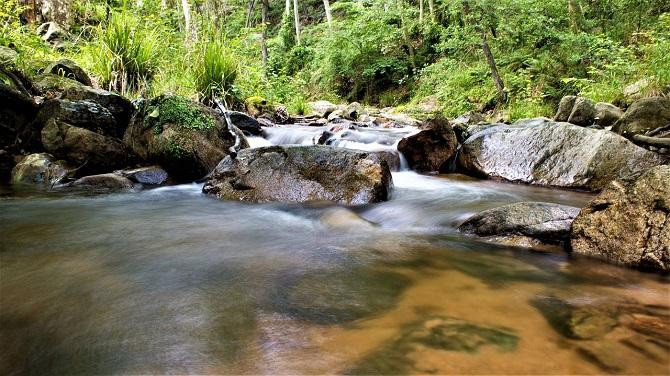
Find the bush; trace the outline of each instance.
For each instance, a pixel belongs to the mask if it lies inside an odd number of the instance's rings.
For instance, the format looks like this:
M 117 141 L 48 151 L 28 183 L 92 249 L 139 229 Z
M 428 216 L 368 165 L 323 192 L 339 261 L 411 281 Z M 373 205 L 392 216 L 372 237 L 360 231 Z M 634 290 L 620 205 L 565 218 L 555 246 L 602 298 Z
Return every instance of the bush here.
M 199 61 L 195 68 L 195 87 L 201 99 L 205 102 L 210 102 L 217 98 L 221 97 L 227 105 L 232 105 L 237 99 L 237 90 L 234 85 L 238 75 L 238 65 L 236 57 L 226 47 L 223 41 L 219 38 L 214 38 L 204 44 Z

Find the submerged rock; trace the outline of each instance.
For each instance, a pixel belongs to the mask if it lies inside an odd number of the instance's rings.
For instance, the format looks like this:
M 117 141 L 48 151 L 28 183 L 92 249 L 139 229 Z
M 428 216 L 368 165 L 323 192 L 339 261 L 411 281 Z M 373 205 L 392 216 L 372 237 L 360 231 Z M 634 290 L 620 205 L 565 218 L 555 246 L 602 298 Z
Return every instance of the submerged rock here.
M 41 185 L 46 187 L 50 187 L 61 183 L 67 176 L 71 169 L 66 165 L 64 161 L 57 161 L 52 155 L 45 153 L 29 154 L 15 166 L 12 171 L 11 182 L 15 184 L 22 184 Z
M 630 106 L 621 119 L 614 124 L 613 131 L 630 138 L 635 135 L 646 133 L 670 124 L 670 98 L 662 97 L 652 97 L 639 100 L 635 102 Z
M 374 224 L 366 220 L 354 212 L 346 208 L 338 207 L 333 207 L 324 210 L 323 214 L 319 217 L 322 224 L 331 229 L 344 230 L 357 230 L 374 228 Z
M 595 339 L 603 337 L 614 329 L 619 323 L 618 317 L 621 311 L 619 307 L 615 304 L 593 302 L 585 303 L 580 300 L 575 300 L 579 303 L 575 303 L 553 296 L 539 296 L 530 303 L 539 310 L 556 331 L 566 337 L 574 339 Z
M 241 151 L 235 159 L 227 157 L 218 165 L 203 188 L 204 192 L 225 199 L 259 202 L 273 201 L 300 202 L 315 200 L 324 200 L 353 205 L 384 201 L 389 198 L 392 185 L 391 174 L 387 163 L 374 153 L 350 150 L 325 146 L 272 146 Z
M 92 175 L 80 178 L 69 184 L 70 187 L 84 188 L 96 190 L 121 190 L 132 189 L 134 186 L 133 182 L 127 178 L 111 173 L 106 174 Z
M 465 170 L 477 175 L 503 179 L 515 182 L 598 191 L 615 179 L 632 180 L 651 167 L 663 164 L 663 159 L 658 155 L 639 147 L 622 137 L 608 131 L 585 128 L 574 125 L 541 119 L 529 119 L 519 121 L 509 126 L 495 126 L 476 133 L 463 143 L 459 157 L 459 164 Z
M 199 103 L 177 96 L 160 96 L 149 101 L 133 118 L 124 136 L 124 143 L 146 161 L 159 164 L 179 181 L 191 181 L 205 176 L 229 153 L 236 142 L 236 138 L 240 139 L 239 147 L 247 148 L 248 144 L 242 132 L 235 128 L 235 135 L 231 134 L 223 117 L 216 111 Z
M 420 172 L 447 172 L 456 153 L 458 143 L 454 132 L 449 124 L 446 120 L 433 120 L 426 124 L 420 132 L 402 139 L 398 145 L 398 149 L 404 156 L 407 160 L 409 167 Z
M 572 222 L 579 212 L 579 208 L 556 204 L 537 202 L 520 202 L 484 211 L 470 218 L 459 226 L 459 230 L 466 233 L 470 233 L 485 237 L 496 237 L 497 241 L 511 241 L 520 245 L 524 245 L 523 240 L 516 237 L 530 238 L 531 241 L 524 244 L 533 245 L 532 239 L 542 243 L 559 244 L 569 239 L 570 227 Z
M 571 244 L 573 252 L 602 259 L 615 264 L 653 270 L 666 273 L 670 271 L 670 166 L 666 165 L 653 168 L 631 184 L 625 185 L 618 182 L 614 182 L 582 210 L 573 223 L 571 234 Z

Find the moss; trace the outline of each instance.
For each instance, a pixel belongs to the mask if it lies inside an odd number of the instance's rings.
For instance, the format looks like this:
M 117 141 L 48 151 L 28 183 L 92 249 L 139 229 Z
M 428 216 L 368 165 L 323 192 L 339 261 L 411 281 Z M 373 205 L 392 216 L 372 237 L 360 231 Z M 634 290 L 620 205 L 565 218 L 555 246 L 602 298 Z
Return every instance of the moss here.
M 213 128 L 216 122 L 213 117 L 205 112 L 195 103 L 183 97 L 177 96 L 170 96 L 158 100 L 151 104 L 147 109 L 148 124 L 154 129 L 154 134 L 160 134 L 163 130 L 163 126 L 168 123 L 177 125 L 183 128 L 193 130 L 201 130 Z

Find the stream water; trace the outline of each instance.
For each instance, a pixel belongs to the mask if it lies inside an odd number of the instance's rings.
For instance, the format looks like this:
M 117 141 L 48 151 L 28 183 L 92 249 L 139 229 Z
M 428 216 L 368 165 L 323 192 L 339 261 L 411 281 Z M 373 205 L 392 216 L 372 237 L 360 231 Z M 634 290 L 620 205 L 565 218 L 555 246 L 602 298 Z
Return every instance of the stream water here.
M 393 173 L 395 187 L 391 201 L 351 209 L 368 221 L 330 221 L 339 208 L 322 204 L 248 204 L 222 201 L 202 195 L 196 183 L 135 192 L 101 195 L 21 193 L 2 188 L 0 207 L 0 374 L 146 374 L 150 373 L 247 374 L 419 373 L 454 374 L 596 374 L 606 372 L 633 374 L 667 374 L 670 366 L 670 287 L 667 278 L 558 254 L 538 253 L 492 245 L 458 234 L 455 226 L 477 211 L 519 201 L 545 201 L 581 206 L 592 197 L 588 194 L 477 180 L 458 175 L 429 176 L 403 171 Z M 359 130 L 333 136 L 330 145 L 392 151 L 398 138 L 412 130 Z M 297 143 L 308 144 L 323 130 L 296 128 L 268 129 L 267 139 L 251 139 L 252 145 Z

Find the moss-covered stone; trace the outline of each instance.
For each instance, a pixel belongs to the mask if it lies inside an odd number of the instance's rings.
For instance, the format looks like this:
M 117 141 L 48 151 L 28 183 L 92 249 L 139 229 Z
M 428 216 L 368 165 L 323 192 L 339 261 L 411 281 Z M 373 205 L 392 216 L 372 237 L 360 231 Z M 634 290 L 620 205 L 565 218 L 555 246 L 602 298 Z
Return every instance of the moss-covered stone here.
M 245 106 L 247 113 L 253 116 L 259 116 L 263 114 L 269 114 L 274 111 L 274 107 L 271 102 L 262 97 L 258 96 L 253 96 L 245 99 Z
M 184 128 L 196 130 L 207 129 L 214 127 L 215 123 L 213 116 L 205 112 L 195 103 L 183 97 L 177 96 L 170 96 L 158 101 L 152 101 L 147 110 L 148 114 L 145 120 L 154 130 L 154 133 L 159 134 L 161 133 L 165 124 L 174 124 Z

